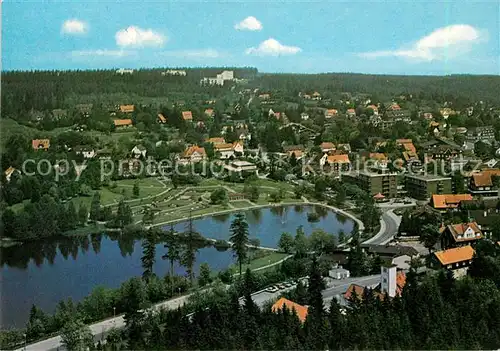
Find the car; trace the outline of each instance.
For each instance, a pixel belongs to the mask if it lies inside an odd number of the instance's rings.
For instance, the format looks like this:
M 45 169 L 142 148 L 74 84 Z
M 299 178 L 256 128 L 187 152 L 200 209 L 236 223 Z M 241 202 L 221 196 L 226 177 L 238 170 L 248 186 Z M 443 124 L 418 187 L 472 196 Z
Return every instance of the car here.
M 285 282 L 284 285 L 287 289 L 288 288 L 292 286 L 292 284 L 288 282 Z
M 282 284 L 278 284 L 278 288 L 280 289 L 284 289 L 286 287 Z
M 269 286 L 271 287 L 267 287 L 265 291 L 268 292 L 273 293 L 277 291 L 278 289 L 274 286 Z

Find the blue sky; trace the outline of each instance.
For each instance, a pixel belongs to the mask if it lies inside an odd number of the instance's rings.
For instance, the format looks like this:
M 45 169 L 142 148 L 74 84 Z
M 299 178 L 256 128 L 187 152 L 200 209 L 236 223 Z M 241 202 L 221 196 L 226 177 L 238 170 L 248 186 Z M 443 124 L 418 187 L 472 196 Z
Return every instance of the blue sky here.
M 191 1 L 164 2 L 154 1 L 75 1 L 35 3 L 24 3 L 6 0 L 2 7 L 2 70 L 63 69 L 166 67 L 189 66 L 253 66 L 264 72 L 295 72 L 299 73 L 342 72 L 403 74 L 500 74 L 500 1 L 473 2 L 455 1 L 410 2 L 384 1 L 343 2 L 333 1 L 270 2 L 212 1 L 199 2 Z

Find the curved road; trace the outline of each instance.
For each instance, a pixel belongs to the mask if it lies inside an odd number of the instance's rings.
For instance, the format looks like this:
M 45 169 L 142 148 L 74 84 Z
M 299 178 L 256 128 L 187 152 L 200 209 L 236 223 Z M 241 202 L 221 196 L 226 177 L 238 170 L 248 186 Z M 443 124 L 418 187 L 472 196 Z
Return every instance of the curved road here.
M 397 233 L 401 221 L 401 217 L 396 215 L 392 209 L 382 213 L 380 224 L 380 230 L 376 235 L 369 239 L 363 242 L 363 244 L 367 244 L 382 245 L 387 243 L 392 240 Z

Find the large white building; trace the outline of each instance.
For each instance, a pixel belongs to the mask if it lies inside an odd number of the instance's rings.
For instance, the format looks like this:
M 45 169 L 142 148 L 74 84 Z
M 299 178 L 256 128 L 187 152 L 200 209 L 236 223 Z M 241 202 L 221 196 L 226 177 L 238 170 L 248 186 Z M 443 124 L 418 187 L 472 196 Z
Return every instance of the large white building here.
M 175 76 L 186 76 L 186 71 L 182 70 L 169 70 L 161 72 L 161 75 L 164 76 L 170 75 Z
M 132 69 L 125 69 L 121 68 L 121 69 L 116 70 L 116 74 L 122 74 L 120 75 L 127 74 L 133 74 L 134 70 Z
M 216 77 L 207 77 L 203 78 L 200 82 L 200 84 L 214 85 L 218 85 L 223 86 L 226 81 L 230 81 L 234 80 L 234 72 L 232 71 L 224 71 L 216 75 Z

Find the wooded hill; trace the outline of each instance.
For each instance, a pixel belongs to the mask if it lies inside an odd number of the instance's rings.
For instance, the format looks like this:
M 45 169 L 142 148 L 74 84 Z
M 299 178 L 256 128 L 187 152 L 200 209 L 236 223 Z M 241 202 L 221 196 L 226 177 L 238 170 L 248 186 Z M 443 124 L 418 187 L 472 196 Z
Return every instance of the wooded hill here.
M 225 68 L 186 68 L 186 76 L 161 75 L 167 69 L 139 69 L 130 74 L 117 74 L 115 70 L 59 71 L 14 71 L 2 73 L 2 116 L 14 116 L 25 113 L 32 109 L 44 111 L 60 108 L 69 108 L 71 104 L 89 102 L 89 96 L 93 96 L 97 99 L 103 95 L 109 96 L 115 94 L 132 97 L 174 97 L 178 100 L 182 95 L 203 94 L 212 97 L 217 97 L 226 93 L 229 85 L 223 87 L 213 86 L 200 86 L 200 79 L 214 76 L 224 70 L 233 70 L 236 78 L 250 79 L 250 83 L 247 87 L 258 88 L 262 91 L 281 91 L 283 96 L 296 97 L 299 92 L 307 92 L 318 91 L 324 95 L 332 97 L 340 96 L 343 92 L 369 94 L 379 102 L 401 94 L 412 94 L 414 98 L 425 100 L 460 102 L 464 104 L 480 101 L 488 102 L 496 105 L 500 105 L 500 76 L 481 76 L 463 75 L 441 76 L 404 76 L 339 73 L 311 74 L 259 74 L 256 68 Z
M 252 83 L 262 90 L 274 90 L 302 92 L 310 92 L 317 91 L 323 94 L 325 91 L 336 92 L 364 93 L 374 96 L 379 100 L 389 99 L 395 95 L 410 94 L 421 99 L 440 101 L 455 101 L 460 98 L 469 102 L 476 101 L 490 102 L 496 105 L 500 104 L 500 76 L 453 75 L 449 76 L 412 76 L 378 75 L 343 73 L 307 74 L 262 74 Z

